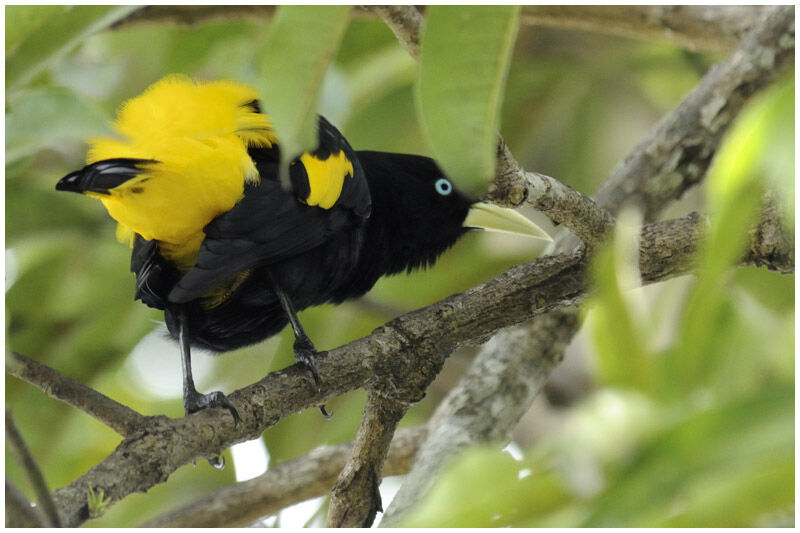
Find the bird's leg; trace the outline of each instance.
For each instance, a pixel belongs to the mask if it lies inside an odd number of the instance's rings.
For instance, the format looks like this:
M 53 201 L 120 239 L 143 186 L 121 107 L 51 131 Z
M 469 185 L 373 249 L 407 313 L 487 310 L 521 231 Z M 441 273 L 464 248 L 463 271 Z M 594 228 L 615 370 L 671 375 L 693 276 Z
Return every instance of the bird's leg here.
M 183 400 L 185 411 L 187 415 L 208 407 L 218 407 L 227 409 L 233 417 L 237 426 L 241 419 L 235 407 L 222 392 L 216 391 L 206 394 L 200 394 L 196 389 L 192 374 L 188 322 L 185 313 L 182 308 L 177 314 L 179 323 L 179 339 L 183 376 Z
M 288 318 L 293 330 L 295 341 L 293 346 L 295 359 L 308 368 L 311 373 L 318 391 L 321 385 L 321 380 L 317 371 L 314 358 L 318 353 L 312 342 L 304 330 L 297 316 L 297 314 L 291 301 L 287 294 L 283 291 L 273 275 L 269 273 L 270 279 L 282 307 Z M 318 407 L 325 418 L 332 417 L 326 412 L 324 404 Z
M 317 388 L 322 384 L 315 365 L 314 356 L 318 353 L 312 342 L 304 330 L 298 318 L 293 305 L 287 294 L 282 290 L 272 277 L 273 285 L 282 307 L 284 311 L 287 315 L 295 336 L 295 341 L 293 346 L 295 359 L 307 367 L 311 373 Z

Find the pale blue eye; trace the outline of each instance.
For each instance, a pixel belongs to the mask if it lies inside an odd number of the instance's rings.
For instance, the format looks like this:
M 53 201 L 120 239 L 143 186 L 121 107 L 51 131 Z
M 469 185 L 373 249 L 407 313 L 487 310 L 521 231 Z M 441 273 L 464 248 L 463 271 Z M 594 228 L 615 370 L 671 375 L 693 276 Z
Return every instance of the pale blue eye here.
M 435 189 L 439 194 L 444 196 L 448 195 L 452 192 L 453 188 L 451 183 L 445 178 L 440 178 L 442 179 L 437 180 L 435 184 Z

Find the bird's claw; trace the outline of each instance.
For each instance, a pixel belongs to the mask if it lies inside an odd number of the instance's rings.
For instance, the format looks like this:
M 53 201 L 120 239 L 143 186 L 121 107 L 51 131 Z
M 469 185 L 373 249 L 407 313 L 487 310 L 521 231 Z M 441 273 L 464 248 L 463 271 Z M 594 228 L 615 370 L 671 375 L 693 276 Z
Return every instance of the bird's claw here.
M 321 379 L 316 368 L 315 358 L 319 353 L 308 339 L 307 341 L 297 340 L 294 345 L 294 354 L 296 360 L 307 368 L 311 374 L 315 384 L 318 394 L 321 390 Z M 326 412 L 324 404 L 317 407 L 326 419 L 330 419 L 332 415 Z
M 194 413 L 206 408 L 223 408 L 228 410 L 234 419 L 234 423 L 237 427 L 242 420 L 237 410 L 231 401 L 220 391 L 215 391 L 205 394 L 195 393 L 184 396 L 184 403 L 185 411 L 187 415 Z
M 294 353 L 296 361 L 304 365 L 309 370 L 311 374 L 318 392 L 321 390 L 321 380 L 316 368 L 315 357 L 319 353 L 310 342 L 308 344 L 299 342 L 295 342 L 294 349 Z

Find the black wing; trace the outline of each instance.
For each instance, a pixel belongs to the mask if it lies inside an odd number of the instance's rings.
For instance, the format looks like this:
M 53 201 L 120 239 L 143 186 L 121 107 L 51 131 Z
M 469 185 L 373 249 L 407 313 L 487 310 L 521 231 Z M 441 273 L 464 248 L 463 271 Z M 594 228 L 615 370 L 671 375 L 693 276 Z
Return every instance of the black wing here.
M 87 191 L 104 194 L 109 194 L 110 190 L 140 176 L 142 172 L 142 166 L 157 162 L 152 160 L 125 158 L 114 158 L 96 162 L 78 171 L 73 172 L 62 178 L 56 185 L 56 190 L 82 193 Z
M 168 302 L 167 296 L 179 279 L 179 274 L 174 265 L 165 259 L 159 254 L 157 240 L 147 240 L 136 233 L 134 240 L 131 261 L 131 270 L 136 276 L 135 299 L 140 300 L 147 305 L 159 309 L 164 309 Z
M 169 295 L 169 300 L 176 303 L 184 303 L 201 296 L 220 285 L 237 273 L 257 265 L 266 265 L 292 257 L 323 244 L 332 234 L 359 224 L 346 209 L 324 210 L 320 208 L 299 204 L 292 193 L 284 191 L 277 181 L 263 180 L 257 186 L 249 187 L 244 198 L 229 211 L 217 218 L 204 228 L 206 237 L 201 246 L 195 266 L 183 276 Z
M 244 197 L 229 211 L 219 216 L 204 228 L 206 236 L 201 246 L 195 266 L 183 276 L 169 295 L 169 300 L 176 303 L 184 303 L 201 296 L 224 283 L 231 276 L 257 265 L 267 265 L 293 257 L 321 245 L 337 232 L 358 227 L 371 213 L 371 201 L 366 180 L 355 153 L 340 132 L 321 116 L 319 122 L 319 147 L 315 151 L 296 158 L 289 168 L 293 191 L 284 191 L 277 178 L 277 167 L 273 152 L 262 158 L 254 157 L 260 172 L 260 182 L 256 185 L 246 185 Z M 335 202 L 324 207 L 305 204 L 313 187 L 325 187 L 330 183 L 341 184 L 341 188 L 332 188 Z M 307 168 L 303 160 L 310 161 Z

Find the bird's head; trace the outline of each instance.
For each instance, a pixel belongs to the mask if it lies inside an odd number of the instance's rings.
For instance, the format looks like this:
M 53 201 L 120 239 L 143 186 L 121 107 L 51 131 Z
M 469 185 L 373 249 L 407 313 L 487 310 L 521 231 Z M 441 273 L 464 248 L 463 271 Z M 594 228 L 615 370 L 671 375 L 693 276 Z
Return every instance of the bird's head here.
M 383 238 L 394 246 L 388 252 L 399 262 L 392 270 L 397 271 L 430 265 L 465 233 L 471 230 L 486 230 L 520 234 L 547 240 L 552 240 L 541 228 L 514 210 L 471 199 L 457 188 L 432 159 L 419 156 L 365 151 L 356 153 L 365 173 L 373 200 L 373 218 L 379 219 L 369 223 L 373 230 L 385 233 L 375 239 Z

